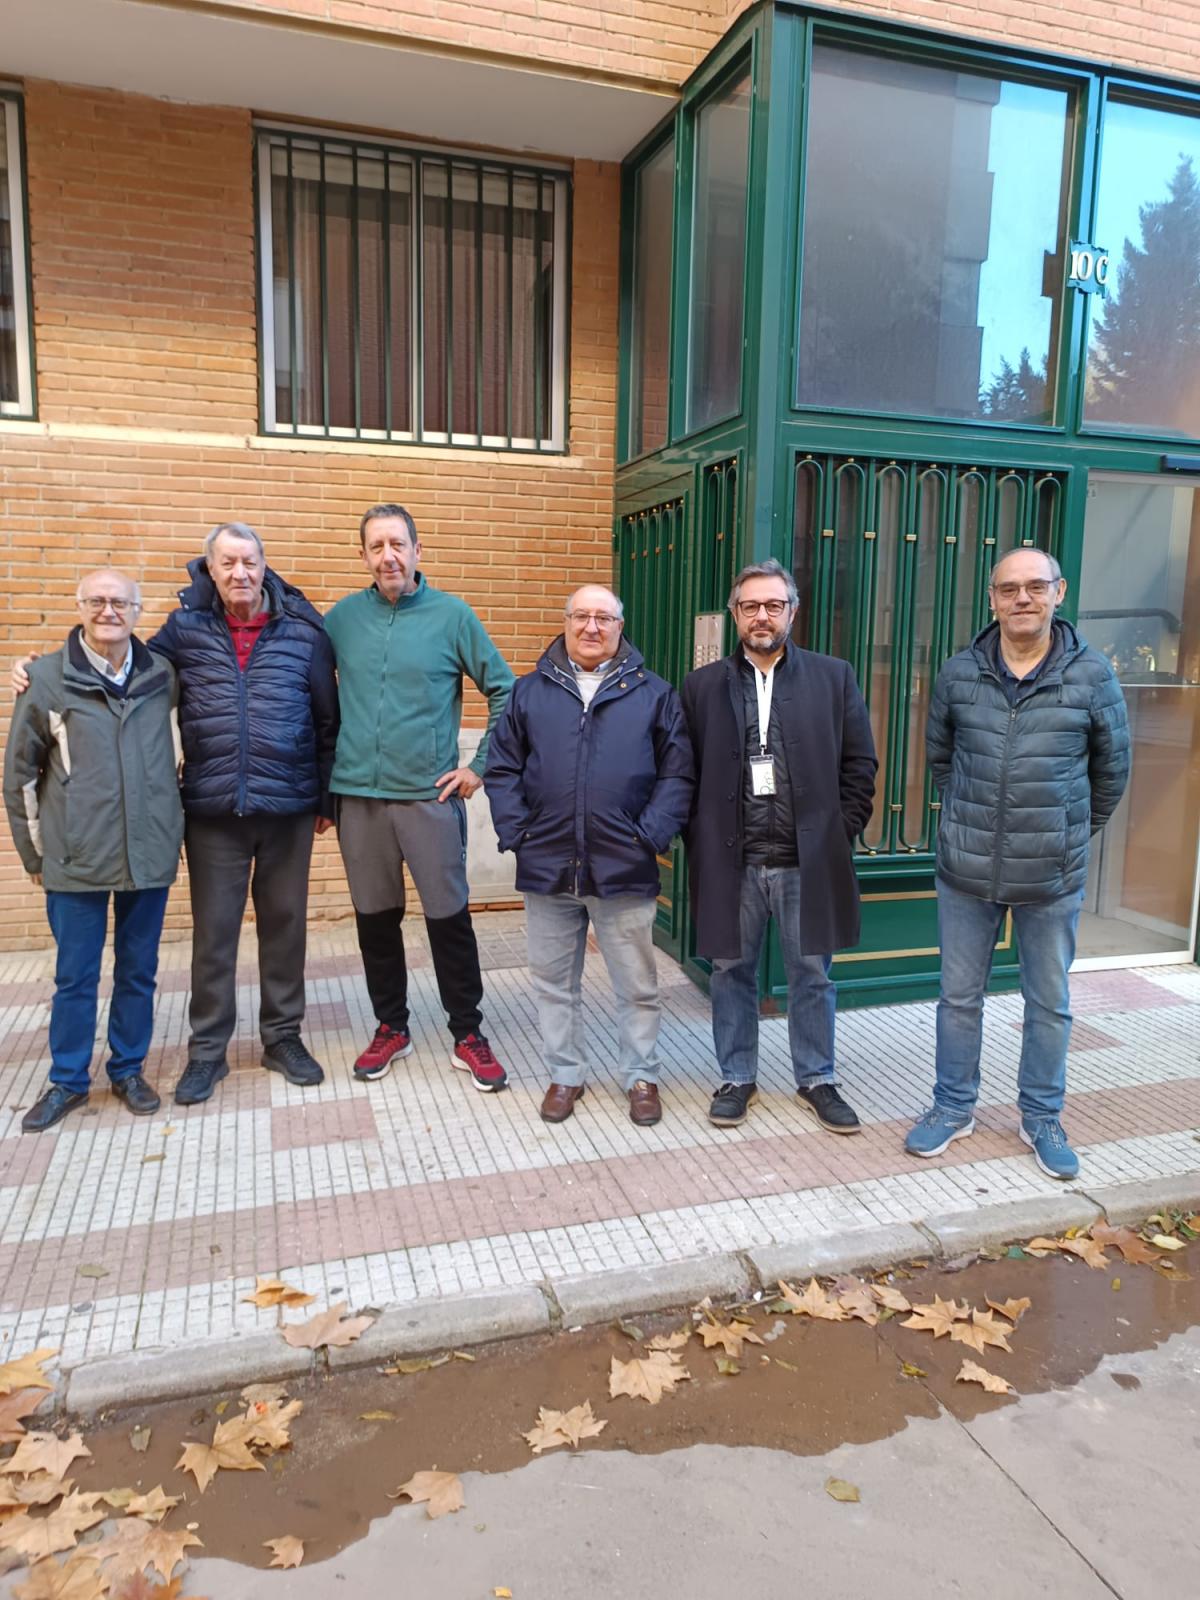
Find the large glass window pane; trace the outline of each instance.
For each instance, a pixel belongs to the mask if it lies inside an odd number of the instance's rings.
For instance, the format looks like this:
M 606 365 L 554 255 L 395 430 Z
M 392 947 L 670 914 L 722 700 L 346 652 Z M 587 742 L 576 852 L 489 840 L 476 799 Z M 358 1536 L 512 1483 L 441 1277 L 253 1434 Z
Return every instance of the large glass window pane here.
M 668 440 L 668 393 L 675 146 L 673 137 L 642 165 L 635 180 L 634 252 L 631 319 L 628 457 L 662 447 Z
M 0 100 L 0 402 L 17 402 L 18 389 L 13 237 L 6 121 L 6 104 Z
M 17 101 L 0 96 L 0 411 L 14 413 L 32 411 L 32 368 L 26 280 L 22 174 L 20 168 L 19 114 Z
M 819 45 L 814 52 L 810 100 L 797 396 L 800 404 L 909 414 L 1044 423 L 1052 421 L 1065 241 L 1070 98 L 1064 90 Z
M 1095 242 L 1110 253 L 1110 268 L 1106 299 L 1092 298 L 1084 419 L 1089 426 L 1200 437 L 1200 198 L 1200 117 L 1112 100 L 1105 112 Z
M 742 359 L 747 196 L 751 98 L 751 80 L 749 68 L 702 106 L 695 119 L 695 135 L 687 428 L 692 433 L 740 410 Z

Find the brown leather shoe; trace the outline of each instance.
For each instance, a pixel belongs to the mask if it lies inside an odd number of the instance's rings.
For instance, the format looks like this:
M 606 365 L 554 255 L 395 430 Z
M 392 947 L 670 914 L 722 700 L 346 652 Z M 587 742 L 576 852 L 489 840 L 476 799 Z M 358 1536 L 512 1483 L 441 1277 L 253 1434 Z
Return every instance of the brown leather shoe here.
M 584 1085 L 568 1086 L 551 1083 L 544 1097 L 540 1110 L 541 1119 L 551 1123 L 562 1123 L 573 1114 L 576 1103 L 584 1094 Z
M 640 1126 L 649 1126 L 655 1124 L 661 1119 L 662 1109 L 657 1085 L 643 1080 L 638 1080 L 628 1092 L 631 1121 Z

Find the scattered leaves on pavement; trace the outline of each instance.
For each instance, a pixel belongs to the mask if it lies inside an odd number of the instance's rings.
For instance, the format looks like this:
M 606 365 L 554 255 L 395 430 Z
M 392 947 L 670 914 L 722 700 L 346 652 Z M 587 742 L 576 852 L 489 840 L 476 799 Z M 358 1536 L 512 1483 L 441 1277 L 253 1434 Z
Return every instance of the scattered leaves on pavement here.
M 859 1279 L 850 1276 L 837 1279 L 832 1288 L 838 1303 L 848 1316 L 862 1321 L 871 1326 L 876 1326 L 879 1320 L 878 1304 L 869 1287 Z
M 691 1377 L 675 1352 L 654 1351 L 646 1357 L 623 1362 L 613 1356 L 610 1370 L 609 1391 L 611 1399 L 623 1395 L 647 1400 L 651 1404 L 659 1404 L 664 1394 L 673 1393 L 677 1383 Z
M 986 1304 L 993 1310 L 1008 1318 L 1014 1325 L 1018 1324 L 1025 1312 L 1030 1309 L 1032 1302 L 1028 1297 L 1015 1298 L 1011 1297 L 1002 1302 L 986 1296 Z
M 298 1306 L 311 1303 L 316 1297 L 288 1284 L 276 1277 L 256 1275 L 256 1289 L 251 1293 L 242 1297 L 243 1303 L 251 1303 L 261 1308 L 269 1308 L 277 1306 Z
M 84 1445 L 81 1435 L 75 1433 L 66 1440 L 61 1440 L 54 1434 L 46 1432 L 29 1432 L 20 1440 L 14 1453 L 4 1464 L 3 1469 L 7 1474 L 26 1475 L 43 1472 L 60 1479 L 76 1458 L 91 1456 L 91 1451 Z
M 0 1517 L 10 1511 L 33 1505 L 41 1506 L 70 1493 L 74 1486 L 71 1480 L 65 1480 L 46 1474 L 39 1473 L 28 1477 L 22 1483 L 6 1476 L 0 1480 Z
M 346 1346 L 358 1339 L 365 1330 L 372 1325 L 374 1319 L 368 1316 L 347 1317 L 348 1306 L 347 1302 L 340 1302 L 327 1310 L 319 1313 L 304 1323 L 283 1325 L 282 1332 L 284 1339 L 293 1347 L 313 1349 L 329 1346 L 338 1347 Z
M 135 1494 L 128 1502 L 125 1508 L 127 1515 L 153 1522 L 160 1522 L 167 1512 L 180 1503 L 181 1496 L 167 1495 L 160 1484 L 145 1494 Z
M 41 1389 L 25 1388 L 11 1392 L 0 1399 L 0 1443 L 16 1442 L 25 1434 L 23 1419 L 33 1414 L 45 1399 L 45 1391 Z
M 464 1509 L 465 1502 L 459 1477 L 453 1473 L 435 1470 L 418 1472 L 388 1497 L 394 1499 L 406 1497 L 414 1503 L 426 1503 L 428 1518 L 433 1519 Z
M 77 1556 L 62 1565 L 49 1560 L 40 1561 L 31 1570 L 29 1581 L 15 1586 L 14 1593 L 18 1600 L 101 1600 L 107 1589 L 107 1583 L 101 1576 L 96 1560 Z
M 839 1321 L 847 1320 L 847 1312 L 820 1285 L 814 1276 L 809 1282 L 803 1294 L 782 1280 L 778 1281 L 783 1300 L 794 1315 L 805 1315 L 822 1320 Z
M 81 1532 L 104 1520 L 106 1511 L 95 1508 L 99 1495 L 72 1492 L 48 1515 L 34 1518 L 28 1511 L 22 1511 L 0 1524 L 0 1548 L 11 1549 L 35 1562 L 49 1555 L 73 1548 Z
M 706 1350 L 720 1345 L 728 1357 L 741 1357 L 744 1342 L 762 1345 L 763 1339 L 753 1332 L 752 1324 L 741 1321 L 735 1321 L 728 1324 L 706 1321 L 697 1327 Z
M 59 1353 L 57 1349 L 41 1348 L 21 1357 L 0 1365 L 0 1395 L 7 1395 L 18 1389 L 34 1388 L 52 1391 L 54 1384 L 41 1369 L 48 1361 Z
M 1090 1230 L 1092 1238 L 1103 1246 L 1117 1248 L 1126 1263 L 1153 1265 L 1161 1257 L 1134 1229 L 1126 1227 L 1113 1227 L 1103 1223 L 1095 1223 Z
M 874 1282 L 870 1287 L 871 1292 L 876 1301 L 883 1307 L 894 1312 L 909 1312 L 912 1308 L 911 1303 L 903 1293 L 891 1286 Z
M 269 1567 L 288 1568 L 298 1567 L 304 1559 L 304 1542 L 298 1538 L 290 1535 L 264 1541 L 264 1547 L 273 1551 Z
M 238 1425 L 241 1419 L 235 1419 L 231 1422 L 216 1425 L 212 1444 L 185 1442 L 182 1454 L 175 1469 L 193 1473 L 200 1493 L 204 1493 L 218 1469 L 246 1471 L 251 1470 L 265 1470 L 262 1463 L 253 1454 L 244 1432 Z
M 653 1337 L 648 1341 L 647 1348 L 652 1351 L 674 1351 L 683 1348 L 690 1341 L 692 1330 L 688 1328 L 682 1328 L 667 1334 L 660 1334 Z
M 1006 1336 L 1014 1330 L 1006 1323 L 997 1322 L 992 1311 L 983 1312 L 973 1310 L 970 1321 L 955 1321 L 949 1330 L 951 1339 L 968 1345 L 980 1354 L 984 1354 L 986 1346 L 994 1346 L 1011 1354 L 1011 1347 Z
M 202 1547 L 202 1543 L 189 1528 L 169 1531 L 136 1518 L 129 1518 L 117 1524 L 112 1534 L 88 1548 L 88 1555 L 105 1566 L 112 1581 L 117 1582 L 144 1573 L 147 1567 L 169 1582 L 175 1567 L 186 1559 L 184 1551 L 193 1546 Z
M 1025 1248 L 1031 1253 L 1061 1251 L 1073 1254 L 1084 1260 L 1092 1269 L 1104 1269 L 1109 1263 L 1100 1244 L 1094 1240 L 1083 1237 L 1065 1237 L 1054 1239 L 1039 1237 L 1031 1240 Z
M 830 1498 L 843 1503 L 859 1503 L 861 1498 L 859 1490 L 855 1485 L 843 1479 L 835 1477 L 831 1477 L 826 1480 L 824 1487 L 826 1493 Z
M 607 1425 L 606 1419 L 597 1419 L 593 1414 L 590 1401 L 585 1401 L 565 1412 L 539 1407 L 538 1420 L 534 1428 L 523 1435 L 535 1455 L 563 1445 L 577 1450 L 582 1439 L 597 1436 Z
M 945 1301 L 935 1294 L 932 1303 L 927 1305 L 913 1305 L 912 1314 L 900 1326 L 933 1332 L 936 1339 L 949 1334 L 955 1323 L 970 1318 L 970 1309 L 967 1305 L 954 1301 Z
M 956 1382 L 972 1382 L 980 1384 L 988 1392 L 999 1394 L 1015 1393 L 1013 1387 L 1003 1378 L 989 1371 L 969 1360 L 964 1360 L 956 1377 Z

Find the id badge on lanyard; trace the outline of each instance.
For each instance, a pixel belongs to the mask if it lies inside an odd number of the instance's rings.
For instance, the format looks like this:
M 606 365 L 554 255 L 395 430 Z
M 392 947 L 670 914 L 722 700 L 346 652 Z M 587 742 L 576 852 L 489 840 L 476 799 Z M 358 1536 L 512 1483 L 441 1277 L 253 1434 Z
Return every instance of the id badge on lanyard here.
M 758 703 L 759 743 L 759 754 L 749 760 L 752 792 L 755 797 L 773 797 L 777 791 L 773 756 L 767 752 L 767 746 L 775 664 L 764 674 L 755 669 L 754 678 Z

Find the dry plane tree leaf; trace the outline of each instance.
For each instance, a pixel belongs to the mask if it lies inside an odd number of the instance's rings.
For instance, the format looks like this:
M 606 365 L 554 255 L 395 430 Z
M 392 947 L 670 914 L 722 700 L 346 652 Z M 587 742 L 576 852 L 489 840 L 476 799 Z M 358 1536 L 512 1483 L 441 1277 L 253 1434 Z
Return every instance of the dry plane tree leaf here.
M 1012 1386 L 1003 1378 L 988 1371 L 972 1361 L 964 1360 L 956 1377 L 956 1382 L 976 1382 L 989 1392 L 999 1394 L 1016 1393 Z
M 1072 1254 L 1084 1260 L 1090 1268 L 1103 1269 L 1109 1264 L 1100 1244 L 1094 1240 L 1082 1237 L 1074 1238 L 1065 1237 L 1055 1239 L 1039 1237 L 1029 1242 L 1024 1248 L 1031 1253 L 1061 1251 Z
M 840 1321 L 847 1319 L 847 1314 L 837 1301 L 829 1296 L 814 1277 L 810 1281 L 802 1294 L 782 1280 L 778 1280 L 781 1296 L 793 1314 L 802 1314 L 822 1320 Z
M 81 1494 L 73 1492 L 45 1517 L 34 1518 L 25 1510 L 0 1525 L 0 1548 L 11 1549 L 35 1562 L 45 1557 L 74 1547 L 81 1532 L 104 1520 L 107 1513 L 102 1509 L 96 1509 L 97 1493 Z
M 127 1504 L 126 1511 L 127 1515 L 154 1522 L 160 1522 L 167 1512 L 179 1504 L 181 1497 L 167 1495 L 160 1484 L 147 1493 L 134 1495 Z
M 144 1573 L 147 1568 L 157 1572 L 168 1584 L 175 1567 L 186 1559 L 184 1552 L 192 1546 L 202 1547 L 202 1543 L 190 1529 L 168 1531 L 135 1518 L 131 1518 L 118 1523 L 112 1534 L 88 1548 L 88 1555 L 106 1567 L 111 1581 L 116 1582 Z
M 664 1394 L 673 1393 L 676 1383 L 690 1378 L 690 1374 L 674 1352 L 655 1351 L 645 1358 L 635 1358 L 626 1363 L 612 1357 L 610 1373 L 610 1397 L 615 1398 L 622 1395 L 645 1399 L 651 1404 L 659 1404 Z
M 911 1315 L 900 1325 L 923 1331 L 930 1331 L 939 1338 L 948 1334 L 956 1322 L 968 1320 L 971 1310 L 966 1304 L 953 1301 L 945 1301 L 935 1294 L 931 1304 L 913 1306 Z
M 857 1487 L 846 1480 L 830 1476 L 825 1483 L 825 1492 L 834 1500 L 844 1503 L 859 1503 L 861 1497 Z
M 951 1339 L 968 1345 L 982 1355 L 987 1346 L 995 1346 L 1011 1354 L 1011 1347 L 1006 1336 L 1013 1330 L 1005 1323 L 998 1323 L 991 1311 L 984 1312 L 972 1311 L 971 1321 L 954 1321 L 949 1330 Z
M 524 1435 L 534 1455 L 564 1445 L 576 1450 L 583 1438 L 597 1436 L 607 1425 L 607 1421 L 593 1416 L 590 1400 L 563 1412 L 540 1407 L 537 1424 Z
M 1133 1229 L 1126 1227 L 1113 1227 L 1103 1223 L 1096 1223 L 1090 1229 L 1091 1237 L 1102 1246 L 1115 1248 L 1119 1251 L 1126 1263 L 1153 1265 L 1161 1256 Z
M 183 1577 L 176 1578 L 164 1585 L 158 1584 L 141 1573 L 137 1573 L 127 1579 L 119 1589 L 112 1592 L 110 1600 L 180 1600 Z
M 248 1405 L 261 1404 L 285 1404 L 289 1398 L 287 1389 L 283 1385 L 276 1383 L 259 1383 L 246 1386 L 240 1392 L 240 1399 Z
M 369 1316 L 351 1317 L 345 1316 L 349 1304 L 340 1302 L 303 1323 L 283 1325 L 282 1331 L 284 1339 L 293 1347 L 315 1349 L 328 1346 L 341 1347 L 354 1342 L 375 1320 Z
M 686 1346 L 690 1340 L 692 1330 L 688 1328 L 682 1328 L 668 1334 L 662 1334 L 652 1337 L 647 1344 L 647 1348 L 652 1351 L 676 1351 Z
M 719 1344 L 728 1356 L 736 1358 L 741 1356 L 744 1342 L 762 1345 L 763 1339 L 753 1332 L 751 1324 L 739 1321 L 735 1321 L 729 1324 L 706 1322 L 701 1323 L 698 1330 L 702 1338 L 705 1349 L 712 1348 Z
M 394 1499 L 406 1497 L 415 1504 L 424 1502 L 427 1506 L 427 1516 L 432 1519 L 463 1509 L 465 1502 L 459 1477 L 454 1473 L 432 1470 L 417 1473 L 388 1497 Z
M 31 1571 L 29 1582 L 14 1587 L 17 1600 L 102 1600 L 108 1587 L 95 1560 L 80 1556 L 72 1559 L 63 1565 L 47 1560 L 39 1562 Z
M 4 1471 L 9 1474 L 26 1475 L 43 1472 L 60 1479 L 77 1457 L 91 1457 L 91 1452 L 83 1443 L 81 1435 L 77 1433 L 64 1441 L 52 1433 L 30 1432 L 20 1441 L 15 1452 L 4 1464 Z
M 903 1293 L 891 1286 L 877 1283 L 870 1285 L 870 1292 L 878 1303 L 885 1308 L 897 1312 L 907 1312 L 912 1310 L 911 1303 Z
M 7 1477 L 0 1479 L 0 1516 L 32 1505 L 41 1506 L 70 1493 L 74 1487 L 73 1480 L 64 1480 L 45 1473 L 39 1473 L 27 1477 L 22 1483 Z
M 1162 1250 L 1176 1251 L 1186 1248 L 1186 1242 L 1177 1238 L 1160 1233 L 1152 1236 L 1151 1244 Z
M 1015 1325 L 1019 1322 L 1026 1311 L 1030 1309 L 1032 1302 L 1028 1297 L 1010 1298 L 1001 1302 L 986 1296 L 986 1304 L 993 1310 L 1007 1318 Z
M 288 1568 L 298 1567 L 304 1559 L 304 1542 L 295 1536 L 288 1535 L 265 1541 L 263 1546 L 273 1551 L 269 1567 Z
M 14 1360 L 0 1365 L 0 1395 L 7 1395 L 18 1389 L 34 1388 L 51 1391 L 54 1386 L 41 1369 L 44 1364 L 59 1353 L 57 1349 L 41 1348 Z
M 288 1425 L 303 1409 L 303 1401 L 293 1400 L 282 1405 L 266 1402 L 256 1402 L 241 1416 L 220 1425 L 221 1439 L 243 1438 L 247 1442 L 272 1451 L 288 1448 L 291 1443 Z
M 256 1289 L 250 1294 L 242 1297 L 243 1303 L 251 1303 L 261 1308 L 268 1308 L 278 1306 L 297 1306 L 311 1303 L 316 1297 L 290 1285 L 275 1277 L 256 1275 Z
M 204 1492 L 219 1469 L 246 1471 L 251 1470 L 265 1470 L 262 1463 L 253 1455 L 244 1433 L 231 1431 L 222 1436 L 222 1430 L 231 1428 L 231 1424 L 218 1424 L 211 1444 L 185 1442 L 182 1455 L 176 1465 L 176 1470 L 190 1471 L 195 1477 L 200 1494 Z
M 876 1326 L 879 1322 L 877 1303 L 869 1288 L 859 1280 L 849 1277 L 834 1284 L 834 1291 L 838 1303 L 849 1317 L 861 1320 L 870 1326 Z
M 0 1398 L 0 1443 L 15 1442 L 25 1435 L 23 1419 L 33 1414 L 45 1399 L 45 1390 L 25 1387 Z

